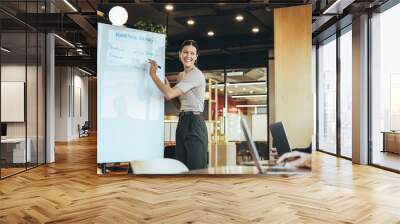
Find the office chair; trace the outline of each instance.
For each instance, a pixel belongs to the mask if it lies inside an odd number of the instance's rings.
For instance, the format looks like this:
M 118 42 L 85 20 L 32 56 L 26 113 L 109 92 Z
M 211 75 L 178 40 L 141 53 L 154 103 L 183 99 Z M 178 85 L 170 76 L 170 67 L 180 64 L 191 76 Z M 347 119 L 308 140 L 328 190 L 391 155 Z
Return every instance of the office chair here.
M 176 158 L 176 151 L 175 153 L 176 146 L 174 145 L 170 146 L 165 146 L 164 149 L 164 158 L 176 159 L 174 158 Z
M 130 162 L 130 166 L 132 170 L 131 170 L 133 174 L 177 174 L 187 172 L 190 170 L 180 161 L 174 159 L 164 158 L 164 159 L 142 160 L 135 160 Z
M 246 141 L 241 141 L 240 143 L 236 143 L 236 148 L 237 156 L 241 158 L 241 161 L 239 162 L 244 162 L 251 161 L 251 156 L 248 145 Z
M 89 121 L 85 121 L 84 125 L 79 128 L 79 137 L 86 137 L 90 134 L 88 133 L 90 128 Z
M 278 122 L 269 125 L 270 130 L 273 138 L 273 146 L 277 149 L 279 157 L 280 156 L 284 154 L 284 153 L 291 152 L 292 150 L 290 147 L 282 122 Z M 310 143 L 310 145 L 306 148 L 295 148 L 293 151 L 298 151 L 307 153 L 311 153 L 312 149 L 311 150 L 312 143 Z
M 255 141 L 255 144 L 257 148 L 259 154 L 262 160 L 269 160 L 269 149 L 268 142 L 266 141 Z

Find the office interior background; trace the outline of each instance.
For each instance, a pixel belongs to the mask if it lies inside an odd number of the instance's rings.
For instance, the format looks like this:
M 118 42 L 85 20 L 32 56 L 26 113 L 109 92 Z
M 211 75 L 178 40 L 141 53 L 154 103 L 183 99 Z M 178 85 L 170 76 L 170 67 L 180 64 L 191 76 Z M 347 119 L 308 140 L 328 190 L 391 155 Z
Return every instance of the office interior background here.
M 240 151 L 241 134 L 237 132 L 237 117 L 240 113 L 248 117 L 253 137 L 264 146 L 272 144 L 267 126 L 290 107 L 288 117 L 312 124 L 313 172 L 307 175 L 279 176 L 254 176 L 214 178 L 200 177 L 161 177 L 153 178 L 125 176 L 97 177 L 96 172 L 96 91 L 96 28 L 98 20 L 107 20 L 107 15 L 98 10 L 98 4 L 124 4 L 128 1 L 74 0 L 1 0 L 0 5 L 0 102 L 1 138 L 0 151 L 0 221 L 12 222 L 80 222 L 89 220 L 101 222 L 165 222 L 169 223 L 196 222 L 248 223 L 252 222 L 397 223 L 400 219 L 398 208 L 400 160 L 400 100 L 400 67 L 397 62 L 398 58 L 400 33 L 397 27 L 400 20 L 400 3 L 396 0 L 271 0 L 267 2 L 243 1 L 241 7 L 219 2 L 200 10 L 191 10 L 179 4 L 158 3 L 151 7 L 148 1 L 135 1 L 161 17 L 155 19 L 173 34 L 169 43 L 179 43 L 179 29 L 205 42 L 201 47 L 199 62 L 211 83 L 207 87 L 210 99 L 214 96 L 218 103 L 207 107 L 207 116 L 211 116 L 216 125 L 210 131 L 215 140 L 222 140 L 221 148 L 234 150 L 236 164 L 250 160 L 246 150 Z M 301 79 L 276 79 L 282 68 L 296 67 L 303 57 L 296 58 L 296 45 L 302 45 L 295 26 L 290 33 L 284 23 L 287 35 L 276 29 L 278 21 L 273 12 L 310 5 L 312 16 L 309 20 L 312 38 L 310 86 L 293 88 Z M 166 147 L 173 145 L 177 111 L 175 105 L 166 103 L 165 130 Z M 167 52 L 169 75 L 179 70 L 176 59 L 177 45 L 168 45 Z M 306 132 L 287 122 L 285 126 L 288 130 L 291 147 L 305 147 L 292 134 Z M 303 112 L 308 103 L 300 99 L 307 90 L 312 90 L 312 122 L 307 120 L 310 113 Z M 291 91 L 300 95 L 295 105 L 276 105 L 280 97 L 292 97 Z M 292 38 L 292 45 L 279 43 L 279 39 Z M 278 63 L 283 57 L 290 64 Z M 214 19 L 213 15 L 223 16 L 222 20 Z M 220 29 L 210 27 L 221 22 Z M 229 163 L 230 156 L 219 163 Z M 233 57 L 225 63 L 218 61 Z

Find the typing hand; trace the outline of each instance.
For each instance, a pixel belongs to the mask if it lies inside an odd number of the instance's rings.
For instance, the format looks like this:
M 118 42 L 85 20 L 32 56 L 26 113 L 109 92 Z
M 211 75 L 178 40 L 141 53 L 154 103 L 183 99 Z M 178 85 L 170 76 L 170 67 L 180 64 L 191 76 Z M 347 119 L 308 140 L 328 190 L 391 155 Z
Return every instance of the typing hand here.
M 311 156 L 310 154 L 296 151 L 292 151 L 294 152 L 289 152 L 284 154 L 278 159 L 277 163 L 280 164 L 285 164 L 286 166 L 304 168 L 311 168 Z

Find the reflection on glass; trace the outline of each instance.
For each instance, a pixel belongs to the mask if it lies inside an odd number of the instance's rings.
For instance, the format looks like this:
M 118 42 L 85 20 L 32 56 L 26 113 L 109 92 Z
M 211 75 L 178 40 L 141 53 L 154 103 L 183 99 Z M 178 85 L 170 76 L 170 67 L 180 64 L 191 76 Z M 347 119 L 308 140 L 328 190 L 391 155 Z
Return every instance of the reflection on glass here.
M 38 69 L 37 65 L 38 59 L 37 44 L 38 38 L 37 33 L 29 30 L 27 34 L 27 42 L 28 46 L 27 65 L 27 79 L 26 83 L 27 99 L 26 98 L 27 104 L 26 110 L 27 112 L 27 134 L 28 150 L 30 147 L 30 160 L 28 160 L 27 167 L 29 168 L 33 167 L 37 165 L 37 103 L 37 89 Z
M 319 124 L 318 122 L 319 130 L 319 140 L 318 138 L 319 145 L 319 149 L 332 153 L 336 153 L 336 39 L 335 39 L 327 43 L 319 46 L 318 51 L 319 58 L 318 59 L 319 69 L 318 73 L 319 75 L 318 86 L 319 114 Z
M 347 157 L 352 158 L 352 32 L 350 31 L 343 34 L 340 38 L 340 66 L 341 70 L 340 75 L 341 75 L 340 82 L 340 104 L 341 136 L 341 155 Z
M 2 124 L 6 124 L 6 134 L 2 137 L 1 144 L 1 154 L 2 168 L 1 172 L 2 178 L 25 170 L 25 162 L 30 160 L 31 153 L 28 143 L 28 149 L 27 151 L 26 136 L 26 124 L 24 114 L 25 110 L 25 106 L 24 102 L 25 98 L 26 80 L 26 46 L 25 42 L 26 34 L 21 32 L 16 33 L 6 32 L 8 33 L 3 32 L 1 38 L 2 48 L 6 47 L 10 51 L 1 51 L 2 56 L 1 67 L 1 115 Z
M 38 148 L 37 153 L 38 151 L 37 161 L 39 165 L 45 163 L 45 69 L 44 71 L 46 54 L 45 51 L 45 35 L 40 33 L 39 32 L 38 49 L 38 79 L 37 77 L 38 87 L 37 85 L 38 93 L 38 134 L 37 138 L 38 140 L 37 146 Z
M 45 35 L 39 31 L 0 12 L 1 52 L 1 101 L 2 141 L 0 146 L 1 154 L 0 162 L 1 172 L 1 178 L 23 171 L 45 161 L 45 75 Z M 38 1 L 0 1 L 0 7 L 22 19 L 24 13 L 44 13 L 46 0 Z
M 237 154 L 236 159 L 236 165 L 251 159 L 242 131 L 240 124 L 240 117 L 243 116 L 247 118 L 250 130 L 260 155 L 261 159 L 268 159 L 268 121 L 267 98 L 267 72 L 266 68 L 253 68 L 253 69 L 229 71 L 227 79 L 227 130 L 226 134 L 228 143 L 229 142 L 236 145 L 236 150 Z
M 372 125 L 373 163 L 394 169 L 400 170 L 400 132 L 399 134 L 400 126 L 400 64 L 398 60 L 398 55 L 400 51 L 400 45 L 398 40 L 400 39 L 400 32 L 393 28 L 398 26 L 398 21 L 400 21 L 400 5 L 397 5 L 392 8 L 380 14 L 378 14 L 372 18 L 372 82 L 372 98 L 371 102 L 372 114 Z M 382 132 L 386 132 L 385 136 Z

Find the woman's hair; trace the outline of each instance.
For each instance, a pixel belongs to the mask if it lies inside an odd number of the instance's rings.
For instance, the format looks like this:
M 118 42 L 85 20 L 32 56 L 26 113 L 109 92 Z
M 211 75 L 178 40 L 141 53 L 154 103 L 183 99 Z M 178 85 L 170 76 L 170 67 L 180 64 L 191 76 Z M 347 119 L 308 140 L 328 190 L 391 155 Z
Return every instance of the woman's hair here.
M 199 48 L 197 42 L 193 40 L 185 40 L 181 45 L 179 51 L 182 51 L 184 47 L 190 45 L 196 48 L 197 53 L 198 55 Z

